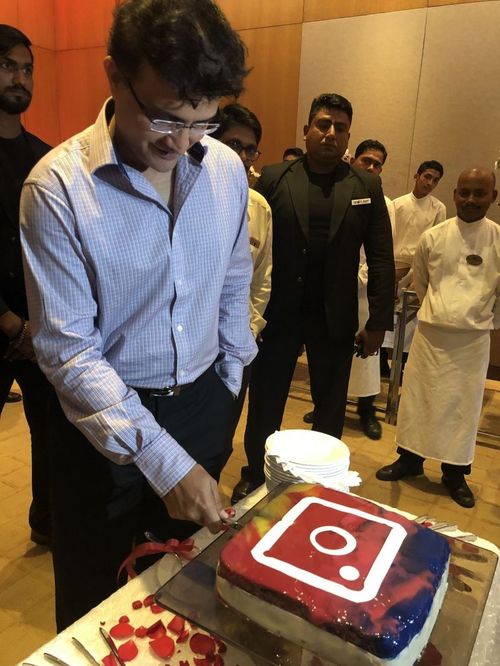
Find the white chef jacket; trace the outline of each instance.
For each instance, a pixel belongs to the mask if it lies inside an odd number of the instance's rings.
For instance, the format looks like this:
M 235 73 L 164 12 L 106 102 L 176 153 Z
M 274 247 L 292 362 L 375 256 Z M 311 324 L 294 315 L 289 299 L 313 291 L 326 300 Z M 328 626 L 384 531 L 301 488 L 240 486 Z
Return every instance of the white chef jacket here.
M 263 316 L 269 300 L 271 291 L 272 255 L 272 215 L 270 207 L 265 198 L 258 192 L 250 188 L 249 192 L 248 213 L 248 220 L 250 247 L 254 270 L 250 288 L 250 323 L 252 331 L 255 337 L 261 332 L 267 323 Z

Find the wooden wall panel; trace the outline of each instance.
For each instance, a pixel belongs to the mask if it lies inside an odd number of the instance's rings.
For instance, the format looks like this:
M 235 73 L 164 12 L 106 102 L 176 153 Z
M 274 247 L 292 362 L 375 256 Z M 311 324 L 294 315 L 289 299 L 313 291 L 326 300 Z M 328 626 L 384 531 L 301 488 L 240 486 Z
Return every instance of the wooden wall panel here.
M 324 0 L 304 0 L 304 22 L 325 20 L 335 18 L 340 18 L 406 10 L 422 8 L 426 8 L 429 0 L 336 0 L 328 2 Z
M 485 2 L 496 1 L 494 0 L 428 0 L 428 6 L 433 7 L 447 5 L 465 4 L 472 3 Z
M 57 75 L 59 94 L 59 108 L 61 141 L 76 133 L 93 123 L 101 106 L 110 93 L 102 62 L 106 54 L 105 46 L 92 49 L 88 48 L 74 51 L 63 51 L 57 53 Z
M 303 19 L 303 4 L 304 0 L 218 0 L 217 3 L 233 27 L 238 30 L 257 28 L 298 23 L 301 23 Z
M 18 7 L 16 2 L 0 2 L 0 23 L 11 25 L 19 29 L 23 30 L 23 29 L 19 22 L 19 18 Z
M 493 55 L 498 49 L 498 26 L 500 22 L 500 1 L 490 2 L 466 3 L 429 9 L 417 108 L 415 112 L 415 127 L 412 157 L 413 166 L 425 159 L 437 159 L 444 164 L 445 173 L 435 193 L 446 204 L 449 214 L 453 215 L 455 209 L 452 198 L 458 175 L 463 169 L 474 166 L 482 166 L 492 169 L 499 153 L 500 139 L 500 90 L 497 83 L 500 79 L 500 60 Z M 500 207 L 494 205 L 489 208 L 488 216 L 500 223 Z
M 117 0 L 99 0 L 95 2 L 91 0 L 54 0 L 55 6 L 56 38 L 56 46 L 57 50 L 89 48 L 106 45 L 109 28 L 112 20 L 112 13 Z
M 260 147 L 263 153 L 254 167 L 258 170 L 262 165 L 280 161 L 284 148 L 295 145 L 295 130 L 297 119 L 301 41 L 301 25 L 289 25 L 285 26 L 242 31 L 241 35 L 249 50 L 249 64 L 253 69 L 246 82 L 246 90 L 239 100 L 257 114 L 263 126 L 263 138 Z
M 407 190 L 410 156 L 427 9 L 417 9 L 408 11 L 347 18 L 305 24 L 303 30 L 299 99 L 299 110 L 296 133 L 298 142 L 302 137 L 302 127 L 307 119 L 312 98 L 324 92 L 336 92 L 348 98 L 353 106 L 353 120 L 349 147 L 351 154 L 362 140 L 369 138 L 380 140 L 386 147 L 389 155 L 383 174 L 384 189 L 389 197 L 403 195 Z M 316 45 L 329 43 L 336 46 L 333 50 L 318 49 Z
M 22 28 L 34 45 L 53 50 L 55 49 L 55 38 L 56 32 L 54 12 L 54 0 L 18 0 L 18 4 L 19 22 Z
M 57 91 L 56 62 L 56 55 L 54 51 L 33 46 L 35 60 L 34 79 L 34 91 L 31 105 L 23 118 L 23 123 L 28 130 L 53 146 L 60 142 L 59 121 L 59 113 Z

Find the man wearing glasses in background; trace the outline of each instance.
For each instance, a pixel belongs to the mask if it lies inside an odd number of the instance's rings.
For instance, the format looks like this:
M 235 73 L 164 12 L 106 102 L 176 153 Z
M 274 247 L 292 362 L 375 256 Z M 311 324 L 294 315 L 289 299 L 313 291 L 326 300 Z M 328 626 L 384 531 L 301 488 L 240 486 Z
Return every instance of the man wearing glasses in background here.
M 8 397 L 13 380 L 17 380 L 25 399 L 23 405 L 31 436 L 32 490 L 33 499 L 29 511 L 29 521 L 32 541 L 43 546 L 50 543 L 50 526 L 49 473 L 47 431 L 47 402 L 50 386 L 36 362 L 31 336 L 31 323 L 28 316 L 19 232 L 19 204 L 23 182 L 37 161 L 50 150 L 50 146 L 25 130 L 21 123 L 21 115 L 31 105 L 33 86 L 33 57 L 29 38 L 13 26 L 2 24 L 0 28 L 0 414 Z
M 271 293 L 272 253 L 272 216 L 270 206 L 261 194 L 250 188 L 248 207 L 248 224 L 250 248 L 254 270 L 250 290 L 250 325 L 254 336 L 259 341 L 266 322 L 264 315 Z M 236 103 L 226 105 L 219 113 L 220 126 L 212 135 L 234 150 L 242 161 L 248 176 L 250 168 L 260 154 L 258 148 L 262 135 L 262 126 L 256 115 L 246 107 Z M 243 407 L 252 367 L 249 365 L 244 368 L 242 387 L 235 405 L 234 420 L 228 436 L 232 442 Z M 239 499 L 237 495 L 232 498 L 233 503 Z M 247 451 L 247 457 L 252 455 L 252 451 Z M 242 476 L 248 467 L 242 468 Z
M 104 65 L 112 93 L 93 126 L 59 146 L 28 176 L 22 200 L 22 229 L 29 300 L 40 364 L 57 390 L 58 399 L 52 406 L 54 457 L 54 556 L 57 628 L 63 629 L 115 590 L 117 568 L 148 529 L 162 540 L 185 537 L 197 528 L 191 521 L 217 532 L 227 517 L 218 494 L 217 480 L 230 452 L 227 433 L 244 366 L 251 362 L 257 350 L 249 325 L 248 304 L 252 268 L 247 231 L 247 181 L 239 157 L 229 148 L 207 136 L 218 127 L 215 120 L 220 97 L 240 94 L 245 74 L 245 47 L 212 0 L 130 0 L 116 8 Z

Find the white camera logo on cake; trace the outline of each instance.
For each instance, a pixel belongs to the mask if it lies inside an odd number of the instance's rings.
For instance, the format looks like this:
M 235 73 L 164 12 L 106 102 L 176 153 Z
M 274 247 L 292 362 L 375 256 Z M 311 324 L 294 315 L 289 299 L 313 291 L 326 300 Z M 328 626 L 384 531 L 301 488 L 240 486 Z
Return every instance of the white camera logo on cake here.
M 298 502 L 277 524 L 272 527 L 254 547 L 251 552 L 254 559 L 261 564 L 324 591 L 357 603 L 369 601 L 375 597 L 407 534 L 406 530 L 399 523 L 350 507 L 318 498 L 306 497 Z M 302 548 L 298 542 L 299 534 L 309 539 Z M 304 557 L 306 551 L 309 557 Z

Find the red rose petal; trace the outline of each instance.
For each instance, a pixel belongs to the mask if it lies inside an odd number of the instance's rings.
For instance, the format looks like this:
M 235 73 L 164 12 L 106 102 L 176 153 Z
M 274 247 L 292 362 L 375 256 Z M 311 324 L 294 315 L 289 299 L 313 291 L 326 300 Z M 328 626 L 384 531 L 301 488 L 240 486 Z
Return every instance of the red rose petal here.
M 175 648 L 175 643 L 171 638 L 167 636 L 163 636 L 163 637 L 152 640 L 149 644 L 151 648 L 157 656 L 163 659 L 169 659 L 174 652 Z
M 212 666 L 212 662 L 205 658 L 196 658 L 196 657 L 193 659 L 196 666 Z
M 153 638 L 160 638 L 166 635 L 167 632 L 162 620 L 159 620 L 147 628 L 147 633 L 148 637 Z
M 215 657 L 213 664 L 215 666 L 224 666 L 224 661 L 220 654 L 216 654 Z
M 167 628 L 174 633 L 180 635 L 184 632 L 185 626 L 185 622 L 183 617 L 177 615 L 172 618 L 172 620 L 168 623 Z
M 127 622 L 120 622 L 113 626 L 109 631 L 110 635 L 115 639 L 119 640 L 129 638 L 134 634 L 134 627 Z
M 139 626 L 135 631 L 135 636 L 139 638 L 143 638 L 147 636 L 147 628 L 144 626 Z
M 176 640 L 177 643 L 181 643 L 186 642 L 187 638 L 189 637 L 190 631 L 187 627 L 178 637 Z
M 157 604 L 153 603 L 150 607 L 151 612 L 155 614 L 163 613 L 165 610 L 163 607 Z
M 136 645 L 133 640 L 129 640 L 118 647 L 117 650 L 120 657 L 123 661 L 132 661 L 136 657 L 138 653 L 138 649 Z
M 114 656 L 111 652 L 110 654 L 104 657 L 103 656 L 102 662 L 104 666 L 117 666 L 116 661 Z
M 198 654 L 206 655 L 209 653 L 215 653 L 216 646 L 213 638 L 207 635 L 199 633 L 195 633 L 191 638 L 189 644 L 192 651 Z
M 124 615 L 119 618 L 119 623 L 129 623 L 129 619 L 128 616 Z
M 135 610 L 137 610 L 143 607 L 143 602 L 140 600 L 136 600 L 132 602 L 132 608 Z
M 143 604 L 146 608 L 147 607 L 151 606 L 154 602 L 154 595 L 152 594 L 150 594 L 143 600 Z
M 226 653 L 227 649 L 227 645 L 220 639 L 214 636 L 214 639 L 218 648 L 219 653 L 222 654 Z

